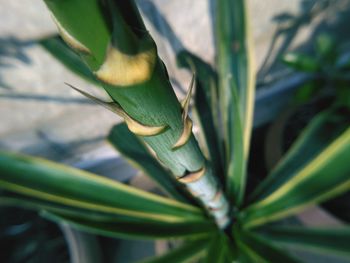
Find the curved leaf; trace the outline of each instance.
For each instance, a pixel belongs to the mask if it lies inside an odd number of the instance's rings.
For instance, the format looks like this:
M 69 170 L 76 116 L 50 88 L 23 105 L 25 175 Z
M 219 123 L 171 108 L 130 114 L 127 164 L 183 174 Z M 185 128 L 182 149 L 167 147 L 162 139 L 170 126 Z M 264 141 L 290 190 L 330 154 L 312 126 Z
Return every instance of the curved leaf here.
M 299 260 L 293 257 L 284 251 L 281 250 L 277 247 L 253 233 L 246 231 L 239 230 L 238 228 L 235 228 L 233 232 L 234 232 L 234 236 L 238 246 L 243 254 L 245 259 L 242 261 L 249 262 L 267 262 L 265 263 L 274 262 L 293 263 L 300 262 Z
M 61 205 L 33 198 L 28 198 L 23 196 L 11 195 L 0 196 L 0 206 L 19 206 L 29 209 L 33 209 L 42 211 L 42 215 L 53 221 L 60 223 L 67 223 L 81 230 L 111 237 L 146 239 L 171 238 L 176 237 L 182 237 L 205 236 L 218 230 L 213 222 L 208 221 L 196 222 L 164 222 L 160 220 L 152 220 L 136 217 L 123 215 L 117 216 L 116 215 L 93 210 L 89 210 Z
M 267 239 L 279 243 L 289 244 L 297 247 L 301 247 L 303 250 L 308 249 L 317 252 L 322 253 L 326 253 L 333 252 L 334 255 L 350 257 L 350 227 L 332 228 L 323 229 L 319 228 L 288 227 L 277 226 L 273 227 L 264 228 L 262 232 L 262 236 Z
M 341 112 L 341 110 L 330 110 L 319 114 L 318 114 L 302 132 L 302 133 L 292 147 L 278 164 L 277 166 L 261 184 L 255 190 L 250 198 L 252 200 L 256 201 L 261 200 L 276 190 L 293 177 L 306 165 L 311 161 L 321 152 L 329 146 L 332 142 L 335 139 L 340 135 L 348 128 L 350 124 L 347 112 Z
M 15 192 L 32 197 L 55 203 L 74 207 L 119 215 L 126 215 L 130 216 L 176 222 L 192 220 L 203 220 L 203 215 L 201 210 L 195 207 L 149 193 L 127 186 L 115 181 L 72 168 L 35 158 L 4 153 L 0 153 L 0 187 Z
M 214 224 L 209 222 L 178 222 L 172 223 L 154 222 L 150 222 L 139 220 L 121 219 L 109 218 L 111 219 L 94 217 L 88 218 L 77 215 L 68 215 L 55 212 L 49 212 L 44 210 L 41 214 L 48 219 L 60 223 L 66 223 L 78 229 L 79 230 L 110 237 L 140 239 L 160 239 L 180 237 L 186 238 L 201 237 L 210 235 L 213 232 L 217 230 Z
M 313 204 L 319 203 L 350 190 L 349 164 L 350 148 L 350 127 L 344 132 L 332 144 L 301 169 L 297 172 L 295 176 L 265 198 L 251 205 L 242 212 L 241 219 L 245 227 L 253 227 L 294 214 Z
M 221 233 L 217 233 L 211 240 L 205 257 L 204 262 L 209 263 L 215 262 L 218 263 L 227 263 L 232 262 L 234 261 L 233 256 L 233 249 L 230 244 L 227 237 Z

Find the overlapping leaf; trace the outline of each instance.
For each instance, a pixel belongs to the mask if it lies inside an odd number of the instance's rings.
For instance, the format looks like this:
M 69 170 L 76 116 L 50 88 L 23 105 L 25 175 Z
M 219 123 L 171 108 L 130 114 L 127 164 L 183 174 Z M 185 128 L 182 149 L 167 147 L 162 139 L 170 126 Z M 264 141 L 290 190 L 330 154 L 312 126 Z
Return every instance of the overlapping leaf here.
M 245 227 L 253 227 L 297 213 L 302 210 L 311 205 L 319 203 L 350 190 L 349 164 L 350 148 L 350 128 L 347 128 L 340 136 L 320 153 L 306 164 L 301 169 L 297 170 L 292 178 L 284 183 L 277 189 L 259 201 L 251 205 L 242 212 L 241 216 L 242 222 Z
M 200 221 L 204 219 L 202 213 L 198 208 L 169 199 L 145 192 L 122 184 L 115 181 L 82 171 L 39 159 L 4 153 L 0 153 L 0 187 L 15 192 L 42 200 L 73 207 L 122 216 L 129 216 L 146 220 L 156 220 L 164 222 L 173 222 Z
M 275 246 L 269 242 L 265 240 L 253 233 L 247 231 L 243 231 L 238 228 L 234 228 L 234 234 L 236 241 L 241 253 L 242 253 L 241 258 L 242 262 L 263 262 L 265 263 L 272 262 L 295 263 L 300 261 Z
M 310 123 L 302 132 L 296 141 L 277 166 L 261 184 L 257 188 L 249 198 L 256 201 L 261 200 L 270 194 L 296 175 L 300 170 L 317 156 L 321 152 L 327 148 L 332 142 L 335 139 L 345 131 L 349 127 L 350 123 L 348 117 L 348 113 L 341 110 L 332 109 L 321 113 L 313 119 Z
M 248 156 L 253 117 L 254 98 L 255 88 L 255 73 L 253 67 L 253 63 L 252 44 L 248 30 L 248 20 L 246 16 L 245 4 L 243 0 L 235 1 L 221 0 L 217 2 L 216 27 L 217 35 L 218 61 L 220 90 L 220 102 L 223 119 L 226 144 L 226 149 L 228 164 L 227 168 L 235 166 L 235 158 L 247 160 Z M 229 183 L 236 185 L 230 187 L 230 196 L 237 205 L 242 203 L 245 188 L 246 174 L 244 166 L 243 172 L 234 174 L 236 169 L 229 168 Z M 234 137 L 235 125 L 241 125 L 242 129 L 242 136 L 235 136 L 241 138 L 242 142 L 238 142 Z M 238 151 L 234 149 L 236 143 L 243 144 L 243 152 L 239 152 L 241 156 L 237 156 Z M 238 123 L 233 114 L 240 114 L 241 123 Z M 236 103 L 233 98 L 234 94 L 237 94 L 239 105 L 235 105 Z M 230 77 L 233 81 L 228 81 Z
M 210 263 L 214 262 L 219 263 L 226 263 L 233 262 L 233 255 L 236 251 L 235 252 L 236 247 L 234 247 L 232 243 L 229 243 L 227 236 L 221 233 L 217 233 L 214 237 L 211 238 L 207 251 L 204 261 L 206 263 Z
M 304 250 L 308 250 L 321 253 L 334 253 L 334 255 L 350 257 L 350 227 L 326 228 L 308 228 L 298 227 L 278 226 L 272 227 L 264 228 L 262 232 L 263 237 L 274 242 L 292 245 L 292 246 L 301 248 Z

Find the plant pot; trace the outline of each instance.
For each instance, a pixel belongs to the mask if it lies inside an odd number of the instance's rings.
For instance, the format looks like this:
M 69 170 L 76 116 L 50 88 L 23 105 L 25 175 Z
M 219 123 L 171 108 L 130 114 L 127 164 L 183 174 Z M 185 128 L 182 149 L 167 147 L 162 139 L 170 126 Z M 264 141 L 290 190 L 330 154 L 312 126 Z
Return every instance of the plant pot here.
M 93 235 L 83 232 L 77 230 L 73 228 L 66 224 L 60 224 L 59 226 L 62 232 L 68 247 L 70 259 L 70 263 L 98 263 L 102 262 L 101 257 L 100 247 L 97 238 Z

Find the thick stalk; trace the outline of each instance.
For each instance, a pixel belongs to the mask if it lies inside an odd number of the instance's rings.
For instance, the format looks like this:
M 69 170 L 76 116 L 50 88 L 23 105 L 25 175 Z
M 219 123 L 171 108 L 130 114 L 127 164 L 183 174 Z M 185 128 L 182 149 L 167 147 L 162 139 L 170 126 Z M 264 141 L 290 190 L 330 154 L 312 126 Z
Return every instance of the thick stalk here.
M 170 169 L 176 178 L 188 187 L 193 194 L 201 200 L 220 227 L 225 227 L 229 223 L 228 212 L 228 204 L 221 188 L 209 164 L 204 158 L 192 133 L 192 122 L 188 116 L 190 93 L 181 106 L 170 84 L 165 66 L 158 56 L 155 43 L 145 28 L 137 9 L 132 1 L 112 1 L 100 2 L 96 0 L 72 0 L 68 1 L 56 0 L 44 0 L 54 16 L 63 39 L 77 52 L 81 55 L 112 99 L 112 103 L 100 102 L 110 109 L 122 116 L 131 131 L 142 138 L 153 150 L 160 162 Z M 97 32 L 102 32 L 101 39 Z M 95 31 L 97 35 L 90 33 Z

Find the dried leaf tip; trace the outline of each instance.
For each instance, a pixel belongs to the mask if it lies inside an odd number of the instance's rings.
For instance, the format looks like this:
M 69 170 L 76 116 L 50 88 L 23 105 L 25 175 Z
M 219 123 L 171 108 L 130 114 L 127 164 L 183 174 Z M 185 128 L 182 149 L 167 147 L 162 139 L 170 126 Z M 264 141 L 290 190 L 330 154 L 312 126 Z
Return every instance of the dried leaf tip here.
M 185 184 L 192 183 L 199 180 L 204 175 L 206 171 L 206 167 L 204 165 L 201 169 L 195 172 L 190 173 L 186 174 L 178 179 L 178 181 Z
M 126 123 L 130 131 L 137 135 L 142 136 L 154 136 L 164 132 L 167 127 L 167 125 L 159 126 L 149 126 L 142 124 L 139 122 L 133 119 L 128 115 L 124 112 L 126 115 L 123 116 Z
M 182 112 L 183 130 L 180 136 L 173 146 L 172 147 L 173 151 L 174 150 L 186 144 L 190 137 L 192 133 L 192 129 L 193 125 L 192 120 L 189 118 L 188 113 L 192 94 L 193 88 L 195 85 L 195 75 L 193 74 L 189 89 L 185 98 L 181 103 L 182 108 Z
M 71 85 L 72 84 L 64 83 L 69 86 L 86 97 L 90 99 L 94 102 L 115 113 L 124 119 L 130 131 L 137 135 L 142 136 L 152 136 L 157 135 L 163 132 L 167 127 L 167 125 L 159 126 L 148 126 L 141 123 L 135 120 L 124 111 L 118 103 L 114 102 L 106 102 L 99 99 L 86 92 L 79 89 Z

